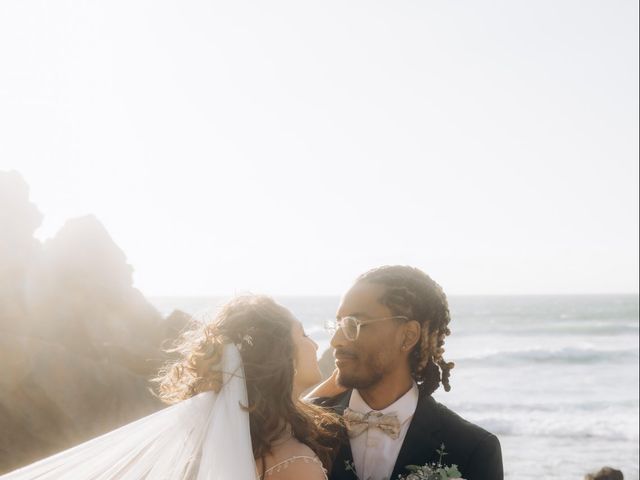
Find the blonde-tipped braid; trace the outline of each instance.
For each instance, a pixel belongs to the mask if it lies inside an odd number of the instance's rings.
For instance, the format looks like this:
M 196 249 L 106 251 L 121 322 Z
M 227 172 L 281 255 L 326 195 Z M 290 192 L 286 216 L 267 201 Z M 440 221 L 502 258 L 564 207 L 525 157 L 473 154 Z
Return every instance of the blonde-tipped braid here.
M 446 391 L 450 391 L 449 376 L 450 378 L 450 371 L 454 366 L 454 362 L 446 362 L 443 357 L 445 351 L 444 344 L 444 340 L 448 333 L 434 332 L 429 333 L 427 328 L 423 328 L 420 343 L 415 346 L 413 351 L 411 360 L 412 372 L 414 378 L 424 384 L 425 390 L 431 393 L 436 390 L 440 382 Z
M 415 369 L 415 372 L 423 371 L 431 357 L 430 352 L 434 350 L 431 345 L 433 336 L 429 334 L 429 328 L 422 328 L 421 335 L 421 339 L 419 344 L 414 347 L 414 354 L 416 358 L 414 369 Z

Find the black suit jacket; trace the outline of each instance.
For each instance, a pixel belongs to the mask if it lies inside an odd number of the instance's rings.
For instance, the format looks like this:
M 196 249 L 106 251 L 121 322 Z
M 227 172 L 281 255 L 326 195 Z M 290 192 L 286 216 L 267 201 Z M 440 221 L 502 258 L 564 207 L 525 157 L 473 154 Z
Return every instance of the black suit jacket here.
M 421 395 L 416 409 L 394 467 L 391 479 L 395 479 L 399 475 L 405 475 L 410 473 L 404 468 L 408 465 L 423 465 L 428 462 L 437 462 L 439 457 L 437 451 L 443 443 L 447 454 L 442 460 L 445 465 L 456 464 L 465 480 L 503 480 L 503 469 L 500 443 L 496 436 L 462 418 L 429 396 Z M 345 461 L 354 462 L 350 446 L 347 441 L 339 450 L 333 464 L 329 480 L 353 480 L 357 477 L 351 472 L 345 469 Z M 332 409 L 341 416 L 349 402 L 352 390 L 331 398 L 318 398 L 311 401 L 317 405 Z

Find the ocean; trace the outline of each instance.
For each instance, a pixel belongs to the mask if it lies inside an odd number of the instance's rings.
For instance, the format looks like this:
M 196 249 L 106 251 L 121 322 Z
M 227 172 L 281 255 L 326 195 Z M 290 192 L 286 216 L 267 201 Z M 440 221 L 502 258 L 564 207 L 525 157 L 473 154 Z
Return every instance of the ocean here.
M 484 427 L 498 436 L 502 444 L 505 478 L 511 480 L 543 479 L 582 480 L 585 474 L 606 465 L 621 469 L 627 480 L 639 480 L 639 295 L 584 295 L 580 296 L 450 296 L 451 333 L 446 342 L 445 359 L 457 363 L 451 374 L 451 392 L 438 390 L 433 397 L 465 418 Z M 320 344 L 319 355 L 328 347 L 329 336 L 322 328 L 324 320 L 333 318 L 339 301 L 338 297 L 281 297 L 276 299 L 291 310 L 303 323 L 307 332 Z M 177 308 L 190 313 L 202 312 L 217 306 L 225 299 L 217 297 L 157 297 L 149 299 L 165 315 Z

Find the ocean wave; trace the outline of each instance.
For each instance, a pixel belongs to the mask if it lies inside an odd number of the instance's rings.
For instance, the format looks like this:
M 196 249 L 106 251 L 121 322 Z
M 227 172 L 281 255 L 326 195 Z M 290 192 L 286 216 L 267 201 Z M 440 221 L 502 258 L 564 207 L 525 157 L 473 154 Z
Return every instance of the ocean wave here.
M 574 439 L 597 438 L 606 440 L 629 441 L 638 441 L 638 432 L 637 427 L 638 417 L 632 418 L 627 417 L 623 423 L 618 419 L 597 419 L 593 421 L 583 416 L 566 416 L 550 415 L 546 417 L 537 415 L 526 417 L 515 418 L 493 417 L 482 417 L 474 418 L 467 416 L 472 421 L 498 436 L 513 436 L 548 437 Z
M 475 415 L 490 412 L 499 411 L 503 414 L 512 415 L 524 415 L 550 412 L 554 414 L 581 415 L 592 413 L 605 415 L 617 412 L 628 412 L 633 413 L 638 411 L 638 401 L 634 399 L 604 400 L 564 401 L 543 401 L 537 402 L 527 401 L 517 402 L 501 399 L 497 401 L 485 402 L 447 402 L 447 405 L 457 411 L 469 412 Z
M 462 363 L 475 362 L 474 366 L 479 367 L 484 365 L 493 366 L 507 364 L 515 362 L 526 363 L 563 363 L 587 364 L 604 362 L 611 363 L 634 361 L 638 362 L 639 354 L 638 349 L 604 349 L 586 348 L 567 347 L 556 349 L 547 349 L 537 348 L 521 350 L 509 350 L 484 353 L 467 356 L 458 357 L 457 361 Z
M 600 322 L 591 324 L 585 323 L 577 324 L 573 323 L 569 324 L 553 323 L 540 323 L 534 326 L 524 326 L 516 324 L 496 325 L 492 326 L 491 331 L 492 335 L 511 335 L 526 336 L 567 335 L 607 336 L 624 335 L 637 335 L 640 331 L 640 326 L 636 323 L 614 324 Z M 458 327 L 453 326 L 456 336 L 472 336 L 486 333 L 486 326 L 466 325 L 464 324 Z

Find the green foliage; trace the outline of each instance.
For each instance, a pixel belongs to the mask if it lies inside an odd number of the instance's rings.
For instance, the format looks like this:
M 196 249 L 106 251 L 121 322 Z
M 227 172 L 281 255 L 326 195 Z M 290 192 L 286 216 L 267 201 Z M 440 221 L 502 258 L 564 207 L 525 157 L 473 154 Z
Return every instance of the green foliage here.
M 443 457 L 447 455 L 445 451 L 445 445 L 441 444 L 440 448 L 436 452 L 439 456 L 438 462 L 434 463 L 428 463 L 422 466 L 414 465 L 408 465 L 404 468 L 410 472 L 407 476 L 398 475 L 397 480 L 464 480 L 461 473 L 456 465 L 447 466 L 443 464 Z M 353 473 L 354 478 L 358 479 L 354 463 L 345 459 L 345 471 Z
M 456 465 L 447 466 L 443 464 L 443 459 L 447 454 L 445 450 L 445 445 L 441 444 L 440 448 L 436 452 L 439 456 L 438 463 L 428 463 L 421 466 L 413 465 L 409 465 L 405 467 L 410 473 L 404 477 L 399 475 L 396 480 L 447 480 L 460 479 L 462 478 L 461 474 Z

